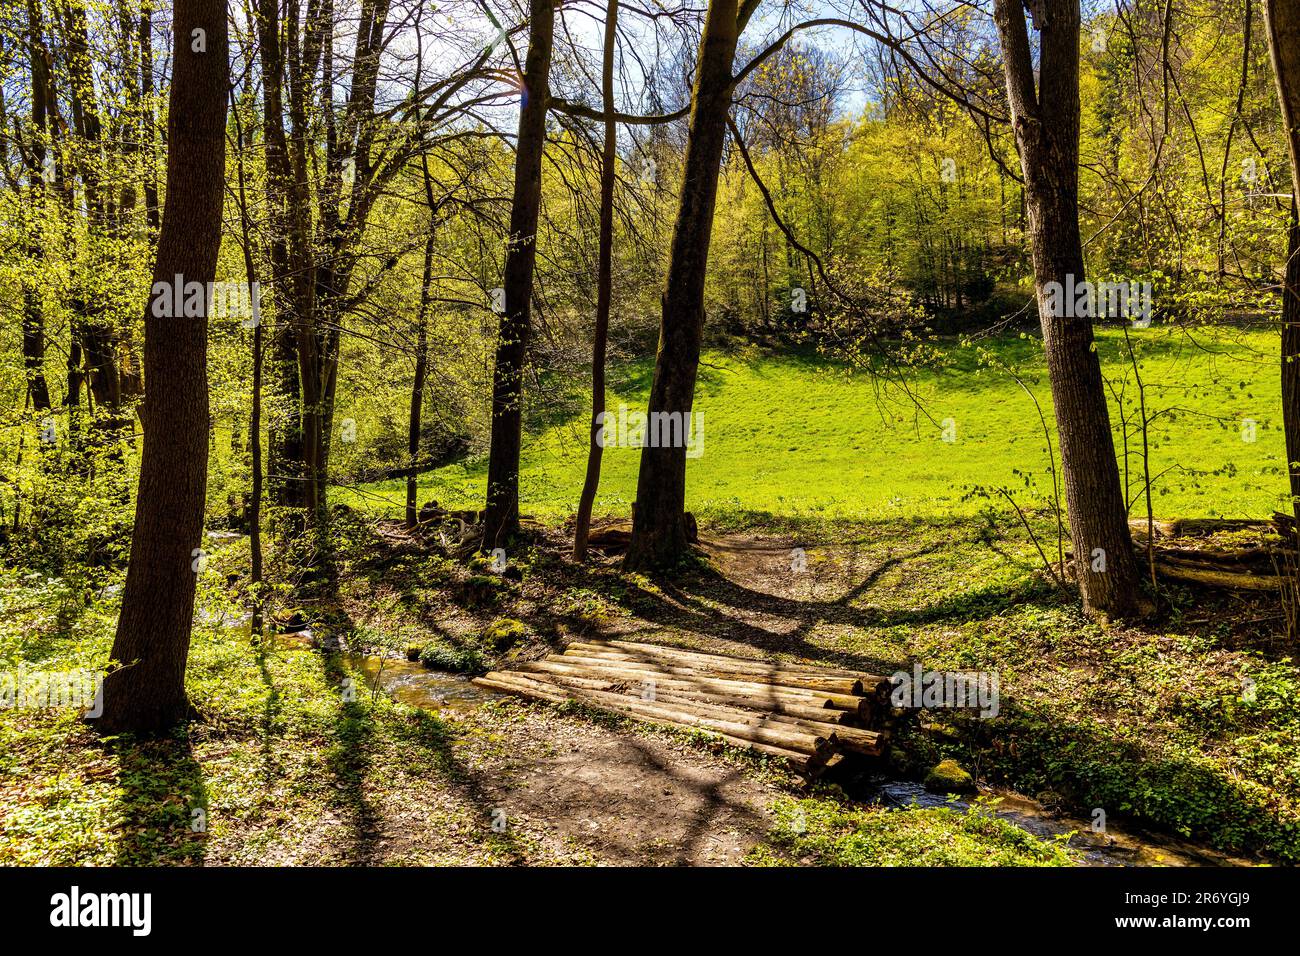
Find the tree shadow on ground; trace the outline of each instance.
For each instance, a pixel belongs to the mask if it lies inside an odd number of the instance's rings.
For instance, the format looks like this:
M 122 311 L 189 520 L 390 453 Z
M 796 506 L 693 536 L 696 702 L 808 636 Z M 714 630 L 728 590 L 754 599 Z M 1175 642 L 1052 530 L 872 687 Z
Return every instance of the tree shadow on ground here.
M 191 740 L 183 727 L 169 738 L 136 740 L 128 736 L 105 744 L 117 758 L 119 795 L 120 835 L 114 851 L 114 866 L 202 865 L 205 857 L 208 798 L 204 774 L 193 754 Z
M 890 572 L 905 572 L 909 565 L 952 545 L 950 541 L 933 541 L 900 553 L 891 552 L 879 557 L 859 575 L 851 568 L 843 592 L 830 598 L 781 594 L 739 581 L 738 576 L 715 570 L 661 579 L 651 588 L 635 586 L 626 603 L 639 620 L 657 627 L 683 631 L 746 646 L 759 656 L 781 653 L 879 673 L 883 668 L 894 669 L 900 662 L 816 644 L 811 635 L 823 625 L 861 630 L 944 622 L 961 623 L 986 619 L 1024 602 L 1051 598 L 1051 589 L 1031 575 L 961 593 L 944 593 L 916 607 L 881 607 L 862 604 Z M 785 554 L 789 549 L 784 546 L 769 548 L 773 555 Z

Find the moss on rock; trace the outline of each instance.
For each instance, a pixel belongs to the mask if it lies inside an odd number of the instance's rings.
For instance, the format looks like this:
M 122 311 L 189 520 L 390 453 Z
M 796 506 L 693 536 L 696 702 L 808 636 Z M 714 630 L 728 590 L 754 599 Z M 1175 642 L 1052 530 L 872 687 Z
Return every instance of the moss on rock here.
M 976 787 L 972 775 L 952 759 L 945 759 L 930 769 L 924 781 L 924 787 L 933 792 L 962 794 L 976 792 Z

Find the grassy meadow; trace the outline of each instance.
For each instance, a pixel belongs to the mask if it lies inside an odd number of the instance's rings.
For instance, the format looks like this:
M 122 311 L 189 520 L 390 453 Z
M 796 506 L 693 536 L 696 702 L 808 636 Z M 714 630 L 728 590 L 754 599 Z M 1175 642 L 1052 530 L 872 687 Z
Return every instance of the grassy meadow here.
M 1038 508 L 1051 500 L 1053 487 L 1047 447 L 1036 399 L 1054 435 L 1050 394 L 1039 338 L 1012 334 L 981 341 L 945 341 L 937 347 L 937 361 L 909 382 L 915 402 L 902 389 L 815 354 L 775 355 L 752 349 L 705 354 L 695 403 L 704 425 L 703 453 L 688 462 L 688 506 L 698 513 L 720 515 L 745 511 L 785 518 L 867 518 L 964 516 L 1007 501 L 996 489 L 1006 489 L 1021 507 Z M 1135 515 L 1144 513 L 1141 414 L 1137 378 L 1144 384 L 1154 511 L 1158 517 L 1208 516 L 1261 517 L 1283 504 L 1284 464 L 1275 332 L 1221 328 L 1156 329 L 1102 331 L 1097 342 L 1111 397 L 1112 423 Z M 552 519 L 573 513 L 581 486 L 586 458 L 586 411 L 576 399 L 567 414 L 537 423 L 525 446 L 521 491 L 525 512 Z M 486 480 L 486 457 L 480 455 L 421 476 L 419 498 L 457 507 L 480 507 Z M 635 493 L 639 448 L 606 447 L 597 512 L 626 516 Z M 644 413 L 652 363 L 648 360 L 615 370 L 607 407 Z M 404 502 L 404 482 L 396 480 L 338 493 L 337 500 L 395 513 Z

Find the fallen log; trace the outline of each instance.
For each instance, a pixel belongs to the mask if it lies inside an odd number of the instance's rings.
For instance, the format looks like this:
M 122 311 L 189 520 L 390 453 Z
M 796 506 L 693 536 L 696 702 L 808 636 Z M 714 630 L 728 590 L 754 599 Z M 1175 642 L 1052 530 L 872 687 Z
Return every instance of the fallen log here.
M 742 677 L 742 673 L 711 665 L 691 665 L 668 660 L 639 662 L 611 660 L 609 656 L 574 654 L 566 651 L 563 656 L 566 660 L 595 664 L 613 664 L 639 667 L 644 670 L 657 671 L 666 675 L 721 679 Z M 743 679 L 748 682 L 786 686 L 853 696 L 862 694 L 862 683 L 859 679 L 834 677 L 828 678 L 815 677 L 799 674 L 748 671 L 743 673 Z
M 800 702 L 786 698 L 757 697 L 750 695 L 712 693 L 689 684 L 669 686 L 656 682 L 654 701 L 678 700 L 697 701 L 762 713 L 777 719 L 811 721 L 832 724 L 853 724 L 862 718 L 855 712 Z M 637 696 L 642 693 L 644 682 L 609 676 L 578 676 L 574 674 L 549 670 L 531 665 L 523 665 L 520 669 L 535 674 L 546 674 L 548 682 L 583 688 Z
M 529 693 L 569 698 L 632 716 L 725 734 L 752 743 L 761 743 L 812 756 L 833 750 L 833 741 L 827 736 L 775 724 L 763 725 L 730 719 L 727 714 L 714 712 L 702 707 L 651 703 L 629 696 L 574 688 L 564 691 L 544 682 L 517 675 L 492 672 L 482 678 L 475 679 L 475 684 L 509 690 L 527 697 Z
M 713 693 L 747 696 L 763 696 L 860 713 L 869 705 L 867 699 L 857 695 L 843 694 L 802 687 L 792 687 L 720 677 L 704 677 L 697 675 L 674 675 L 658 669 L 609 661 L 599 662 L 554 655 L 544 660 L 519 666 L 522 670 L 539 669 L 554 673 L 569 673 L 578 676 L 611 676 L 641 682 L 654 681 L 657 686 L 674 687 L 684 689 L 695 688 Z
M 1157 537 L 1201 536 L 1224 532 L 1260 529 L 1266 529 L 1272 526 L 1273 521 L 1260 519 L 1193 518 L 1157 520 L 1153 524 Z M 1129 518 L 1130 531 L 1145 535 L 1148 529 L 1148 520 L 1143 518 Z
M 1164 560 L 1158 553 L 1156 559 L 1156 569 L 1158 574 L 1174 580 L 1216 587 L 1247 590 L 1276 590 L 1288 579 L 1283 576 L 1217 569 L 1205 566 Z
M 821 679 L 843 679 L 860 681 L 866 692 L 887 690 L 890 685 L 888 678 L 852 670 L 786 662 L 736 658 L 699 652 L 673 647 L 620 640 L 603 642 L 572 641 L 565 650 L 579 649 L 585 656 L 596 653 L 642 659 L 646 657 L 684 661 L 685 666 L 700 665 L 738 673 L 774 673 L 798 675 Z
M 1285 549 L 1275 549 L 1264 547 L 1255 547 L 1235 549 L 1208 549 L 1202 550 L 1161 547 L 1156 550 L 1156 560 L 1174 561 L 1181 563 L 1203 564 L 1212 566 L 1229 565 L 1254 565 L 1271 568 L 1274 557 L 1282 557 Z

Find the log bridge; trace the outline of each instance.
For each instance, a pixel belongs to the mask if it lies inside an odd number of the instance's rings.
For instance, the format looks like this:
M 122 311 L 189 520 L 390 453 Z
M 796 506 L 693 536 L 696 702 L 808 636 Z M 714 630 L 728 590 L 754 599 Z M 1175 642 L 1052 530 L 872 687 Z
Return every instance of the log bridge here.
M 884 726 L 889 713 L 889 679 L 855 671 L 771 661 L 735 658 L 646 643 L 612 640 L 570 642 L 563 653 L 475 678 L 475 685 L 529 699 L 559 704 L 571 701 L 648 722 L 712 734 L 728 743 L 784 759 L 800 774 L 814 778 L 849 755 L 882 756 L 889 736 Z

